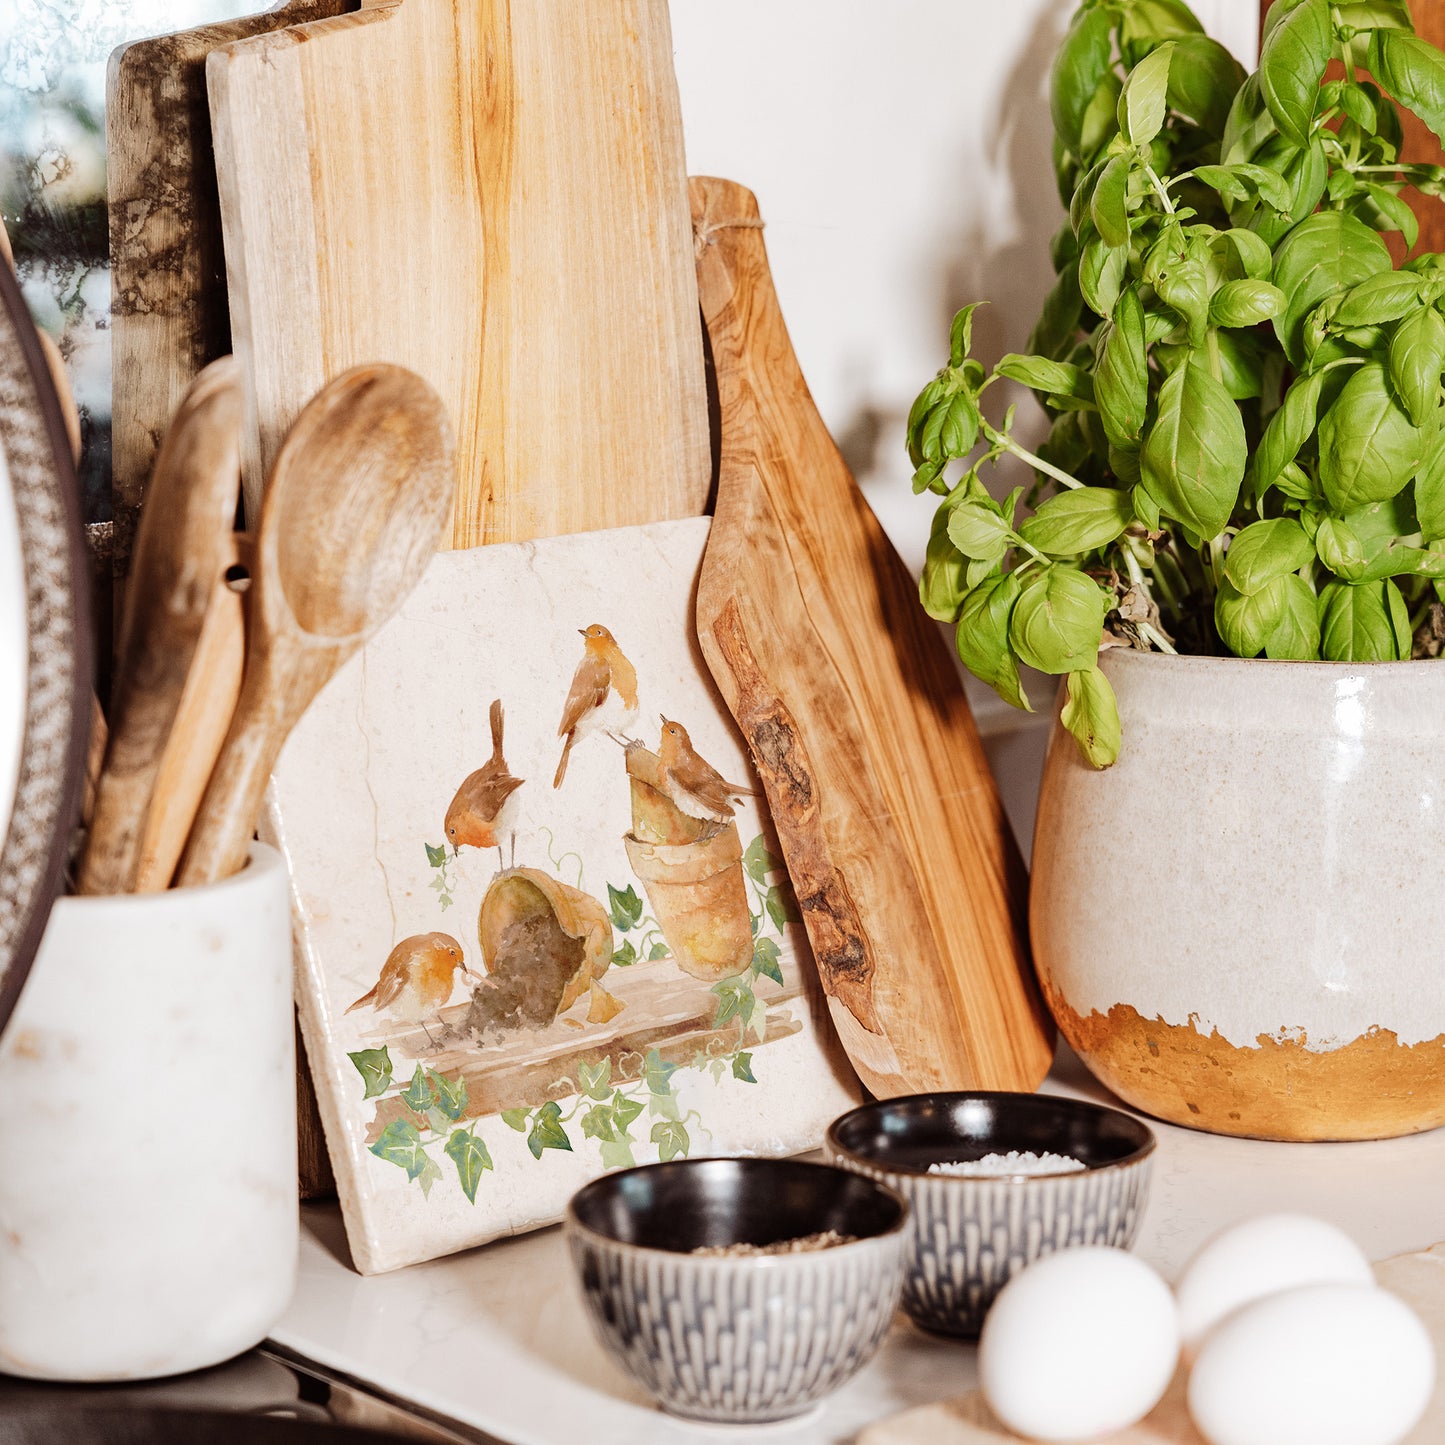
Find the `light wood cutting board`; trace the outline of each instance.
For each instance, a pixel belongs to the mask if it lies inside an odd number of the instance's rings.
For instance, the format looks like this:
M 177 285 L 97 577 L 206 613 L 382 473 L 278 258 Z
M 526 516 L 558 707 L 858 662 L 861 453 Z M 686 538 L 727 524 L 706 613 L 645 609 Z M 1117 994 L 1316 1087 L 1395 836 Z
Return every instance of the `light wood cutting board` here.
M 1003 1445 L 1023 1439 L 999 1424 L 975 1389 L 964 1396 L 907 1411 L 868 1428 L 859 1435 L 856 1445 Z M 1432 1338 L 1438 1358 L 1445 1362 L 1445 1243 L 1429 1250 L 1398 1256 L 1375 1266 L 1377 1283 L 1404 1299 L 1420 1316 Z M 1187 1379 L 1181 1370 L 1163 1399 L 1147 1418 L 1127 1430 L 1099 1438 L 1096 1445 L 1207 1445 L 1188 1415 L 1185 1397 Z M 1445 1369 L 1441 1370 L 1426 1414 L 1401 1445 L 1439 1445 L 1445 1438 Z
M 355 9 L 357 0 L 294 0 L 266 13 L 134 42 L 113 52 L 108 69 L 106 124 L 112 306 L 113 412 L 112 448 L 114 513 L 122 544 L 122 563 L 162 436 L 190 384 L 206 365 L 231 352 L 220 216 L 205 77 L 205 57 L 216 47 L 274 30 Z
M 208 69 L 234 344 L 251 377 L 253 413 L 244 464 L 248 500 L 304 401 L 328 378 L 354 364 L 389 360 L 425 375 L 446 401 L 458 438 L 458 492 L 451 543 L 459 547 L 697 515 L 705 508 L 710 476 L 706 405 L 679 112 L 665 0 L 367 0 L 357 13 L 260 36 L 211 53 Z
M 1035 1089 L 1051 1063 L 1053 1030 L 1038 996 L 1026 944 L 1024 871 L 944 637 L 920 608 L 916 589 L 818 416 L 792 350 L 768 269 L 756 203 L 750 192 L 729 181 L 691 181 L 700 296 L 717 372 L 722 443 L 715 522 L 698 589 L 697 623 L 705 658 L 748 743 L 764 785 L 840 1038 L 863 1082 L 878 1095 L 952 1089 Z

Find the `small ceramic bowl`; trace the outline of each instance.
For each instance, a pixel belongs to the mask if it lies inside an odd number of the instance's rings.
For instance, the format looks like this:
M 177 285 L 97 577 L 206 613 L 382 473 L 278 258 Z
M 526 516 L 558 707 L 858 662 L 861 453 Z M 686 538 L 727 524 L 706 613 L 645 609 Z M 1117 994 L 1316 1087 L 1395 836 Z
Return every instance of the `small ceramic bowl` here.
M 566 1232 L 594 1328 L 609 1352 L 671 1413 L 694 1420 L 738 1425 L 782 1420 L 802 1413 L 857 1372 L 877 1352 L 896 1310 L 902 1285 L 908 1207 L 898 1193 L 871 1179 L 829 1166 L 786 1160 L 705 1158 L 645 1166 L 600 1177 L 574 1194 L 566 1213 Z M 827 1232 L 850 1237 L 853 1242 L 793 1253 L 768 1255 L 699 1255 L 694 1250 L 745 1244 L 759 1247 Z
M 976 1338 L 991 1304 L 1008 1279 L 1041 1256 L 1069 1247 L 1098 1244 L 1128 1249 L 1136 1234 L 1148 1192 L 1155 1138 L 1149 1127 L 1127 1113 L 1077 1100 L 1034 1094 L 980 1092 L 906 1096 L 867 1104 L 840 1117 L 829 1127 L 824 1148 L 832 1161 L 890 1185 L 907 1199 L 911 1210 L 902 1304 L 909 1317 L 926 1330 Z M 1008 1152 L 1063 1155 L 1086 1166 L 1072 1173 L 981 1176 L 929 1173 L 930 1165 L 970 1162 Z

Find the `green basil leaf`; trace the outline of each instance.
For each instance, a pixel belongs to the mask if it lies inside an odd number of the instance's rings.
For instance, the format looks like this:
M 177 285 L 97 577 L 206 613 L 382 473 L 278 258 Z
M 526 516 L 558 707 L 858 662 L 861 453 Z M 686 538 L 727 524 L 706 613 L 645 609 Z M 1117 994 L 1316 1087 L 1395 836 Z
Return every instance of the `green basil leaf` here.
M 1106 595 L 1096 583 L 1081 572 L 1063 563 L 1042 568 L 1025 581 L 1011 617 L 1010 637 L 1018 657 L 1027 664 L 1047 673 L 1057 674 L 1095 666 L 1106 612 Z
M 1158 504 L 1141 485 L 1135 485 L 1131 492 L 1131 506 L 1138 517 L 1151 531 L 1158 532 L 1161 527 L 1161 519 Z
M 1286 496 L 1296 500 L 1314 503 L 1323 502 L 1323 496 L 1315 480 L 1294 463 L 1290 462 L 1280 471 L 1273 481 L 1274 487 Z
M 1090 200 L 1089 214 L 1100 236 L 1108 246 L 1127 247 L 1130 237 L 1127 206 L 1130 161 L 1127 155 L 1116 155 L 1110 159 L 1099 176 Z
M 1067 677 L 1065 698 L 1060 715 L 1060 722 L 1074 738 L 1085 760 L 1098 770 L 1110 766 L 1118 759 L 1121 742 L 1121 728 L 1115 695 L 1107 679 L 1097 666 L 1071 671 Z
M 1199 181 L 1213 189 L 1224 198 L 1243 200 L 1249 196 L 1249 188 L 1233 167 L 1218 165 L 1203 165 L 1195 168 L 1195 176 Z
M 1391 393 L 1382 364 L 1370 362 L 1356 369 L 1333 404 L 1327 409 L 1319 423 L 1320 481 L 1333 511 L 1342 512 L 1394 496 L 1408 484 L 1423 456 L 1426 439 Z
M 1128 494 L 1114 488 L 1086 487 L 1063 492 L 1044 502 L 1033 516 L 1019 525 L 1019 534 L 1029 545 L 1052 556 L 1073 556 L 1107 545 L 1121 535 L 1133 520 Z
M 1262 95 L 1280 133 L 1300 148 L 1309 145 L 1321 84 L 1331 56 L 1334 36 L 1327 0 L 1304 0 L 1273 28 L 1262 48 L 1259 72 Z
M 1144 312 L 1137 290 L 1130 288 L 1121 294 L 1112 320 L 1106 328 L 1094 381 L 1095 395 L 1105 433 L 1116 448 L 1138 449 L 1148 405 L 1148 379 Z
M 1331 572 L 1346 581 L 1355 582 L 1363 580 L 1366 567 L 1364 544 L 1346 519 L 1327 515 L 1321 520 L 1316 533 L 1315 543 L 1320 559 Z
M 1296 225 L 1277 247 L 1273 279 L 1286 296 L 1284 311 L 1273 320 L 1273 326 L 1291 364 L 1300 369 L 1306 362 L 1304 335 L 1307 316 L 1325 299 L 1336 292 L 1357 285 L 1371 275 L 1393 269 L 1388 250 L 1375 232 L 1345 213 L 1325 211 L 1311 215 Z
M 1125 81 L 1118 105 L 1117 113 L 1120 130 L 1132 146 L 1148 145 L 1163 129 L 1174 45 L 1166 43 L 1153 50 L 1134 67 Z
M 1203 346 L 1208 325 L 1210 301 L 1210 286 L 1205 268 L 1194 261 L 1186 261 L 1158 274 L 1155 285 L 1160 298 L 1177 311 L 1186 321 L 1191 348 Z
M 1392 544 L 1383 548 L 1371 558 L 1363 570 L 1360 581 L 1372 581 L 1401 576 L 1419 576 L 1434 579 L 1445 579 L 1445 553 L 1403 544 Z
M 1231 399 L 1240 400 L 1261 397 L 1264 387 L 1264 362 L 1259 343 L 1253 331 L 1220 330 L 1215 332 L 1221 364 L 1221 379 Z
M 1055 397 L 1068 397 L 1093 402 L 1093 384 L 1090 375 L 1077 365 L 1055 361 L 1045 357 L 1016 354 L 1009 354 L 1000 360 L 995 369 L 998 374 Z
M 1320 652 L 1320 620 L 1318 599 L 1306 580 L 1291 573 L 1277 581 L 1281 594 L 1276 624 L 1266 640 L 1264 650 L 1268 657 L 1275 660 L 1318 660 Z
M 1284 174 L 1265 165 L 1240 162 L 1232 166 L 1233 173 L 1255 187 L 1263 201 L 1277 211 L 1290 212 L 1295 200 L 1294 190 Z
M 950 622 L 955 621 L 967 591 L 967 560 L 953 543 L 947 532 L 952 508 L 940 506 L 934 516 L 919 585 L 920 600 L 927 614 L 939 621 Z
M 1111 246 L 1099 235 L 1095 234 L 1083 247 L 1079 268 L 1079 286 L 1084 301 L 1100 317 L 1110 316 L 1118 301 L 1126 274 L 1129 255 L 1129 246 Z
M 1440 403 L 1442 376 L 1445 371 L 1445 321 L 1434 307 L 1424 307 L 1402 321 L 1391 338 L 1388 356 L 1390 381 L 1414 423 L 1423 428 L 1437 413 Z
M 1221 639 L 1234 655 L 1245 658 L 1258 656 L 1282 620 L 1285 601 L 1282 579 L 1276 578 L 1271 584 L 1253 594 L 1242 593 L 1226 580 L 1221 583 L 1215 598 L 1214 620 Z
M 1124 13 L 1121 37 L 1126 45 L 1149 42 L 1201 33 L 1202 27 L 1185 0 L 1133 0 Z
M 965 502 L 952 508 L 947 523 L 947 533 L 954 546 L 966 557 L 995 563 L 1001 560 L 1007 551 L 1011 540 L 1011 529 L 1008 522 L 990 506 L 976 502 Z
M 1424 539 L 1431 542 L 1445 539 L 1445 426 L 1435 430 L 1429 449 L 1415 479 L 1415 505 L 1420 530 Z
M 1326 586 L 1321 594 L 1321 653 L 1325 660 L 1350 662 L 1399 660 L 1402 653 L 1391 617 L 1387 588 L 1398 593 L 1388 581 L 1354 585 L 1337 581 Z
M 1079 282 L 1079 268 L 1077 260 L 1066 263 L 1044 301 L 1039 319 L 1028 341 L 1029 352 L 1056 360 L 1061 359 L 1072 349 L 1079 331 L 1083 305 Z
M 1112 65 L 1112 16 L 1102 8 L 1083 12 L 1075 18 L 1055 58 L 1051 79 L 1051 113 L 1055 129 L 1076 154 L 1082 154 L 1081 130 L 1084 114 Z
M 971 348 L 972 318 L 975 311 L 981 303 L 972 303 L 961 308 L 954 316 L 950 330 L 950 365 L 955 368 L 960 367 L 968 356 Z
M 1413 31 L 1413 23 L 1405 0 L 1346 0 L 1336 5 L 1341 24 L 1349 26 L 1356 30 L 1370 30 L 1382 28 Z
M 1245 79 L 1245 70 L 1226 48 L 1203 34 L 1181 37 L 1176 43 L 1168 80 L 1167 102 L 1174 110 L 1192 119 L 1210 136 L 1221 136 L 1227 121 L 1231 104 Z
M 1413 635 L 1410 623 L 1409 611 L 1402 594 L 1394 582 L 1387 580 L 1383 582 L 1386 605 L 1394 635 L 1398 659 L 1407 660 L 1412 656 Z
M 1269 40 L 1273 32 L 1304 0 L 1274 0 L 1265 13 L 1261 30 L 1261 46 Z
M 1122 81 L 1111 68 L 1104 75 L 1098 89 L 1085 111 L 1081 125 L 1080 137 L 1081 155 L 1091 158 L 1099 155 L 1118 133 L 1117 107 L 1122 90 Z
M 1221 234 L 1235 251 L 1246 278 L 1258 280 L 1269 280 L 1273 271 L 1274 259 L 1269 245 L 1255 232 L 1240 228 L 1232 228 Z
M 1212 539 L 1225 526 L 1237 499 L 1247 457 L 1245 430 L 1238 407 L 1218 380 L 1196 359 L 1178 368 L 1164 383 L 1159 392 L 1157 415 L 1143 451 L 1143 484 L 1165 514 L 1175 518 L 1199 536 Z
M 1371 134 L 1375 132 L 1377 124 L 1377 113 L 1373 99 L 1363 87 L 1357 84 L 1347 84 L 1341 93 L 1341 106 L 1349 117 L 1363 130 Z M 1353 179 L 1352 174 L 1346 170 L 1336 174 Z
M 1279 314 L 1285 303 L 1284 295 L 1277 286 L 1265 281 L 1248 279 L 1226 282 L 1209 301 L 1209 320 L 1212 325 L 1230 328 L 1241 328 L 1255 325 Z
M 1010 643 L 1010 619 L 1020 594 L 1019 580 L 1012 572 L 983 583 L 968 594 L 960 613 L 955 637 L 958 654 L 965 666 L 982 681 L 995 689 L 1004 700 L 1023 711 L 1033 711 L 1021 685 L 1017 665 Z
M 1369 69 L 1382 88 L 1417 116 L 1445 143 L 1445 57 L 1431 44 L 1415 35 L 1387 29 L 1376 29 L 1371 36 L 1368 59 Z
M 1348 291 L 1332 318 L 1332 324 L 1339 329 L 1376 325 L 1401 319 L 1419 306 L 1424 279 L 1416 273 L 1391 271 L 1369 277 Z
M 1253 464 L 1253 484 L 1256 495 L 1273 485 L 1287 466 L 1295 460 L 1305 443 L 1315 430 L 1318 406 L 1324 380 L 1324 374 L 1316 373 L 1296 379 L 1286 393 L 1279 409 L 1274 413 L 1256 449 Z
M 1263 98 L 1258 73 L 1248 76 L 1232 101 L 1220 148 L 1220 158 L 1226 165 L 1252 160 L 1268 139 L 1277 134 L 1277 127 Z M 1277 0 L 1269 14 L 1273 15 L 1280 11 L 1280 0 Z
M 957 389 L 947 395 L 928 412 L 918 430 L 918 449 L 924 461 L 933 461 L 964 456 L 972 447 L 977 437 L 979 416 L 976 404 L 967 389 Z
M 1315 549 L 1299 522 L 1289 517 L 1257 521 L 1242 529 L 1232 540 L 1225 557 L 1224 576 L 1240 593 L 1248 595 L 1258 592 L 1279 577 L 1297 571 L 1314 559 Z
M 1419 234 L 1419 221 L 1411 207 L 1395 192 L 1378 183 L 1366 182 L 1347 208 L 1367 225 L 1380 232 L 1400 231 L 1407 251 L 1415 246 Z
M 1322 143 L 1318 138 L 1305 148 L 1295 147 L 1280 136 L 1264 144 L 1257 156 L 1262 167 L 1279 173 L 1289 193 L 1289 201 L 1284 213 L 1264 201 L 1244 209 L 1237 205 L 1232 208 L 1232 218 L 1236 224 L 1247 224 L 1271 246 L 1276 246 L 1289 232 L 1296 218 L 1310 216 L 1326 192 L 1329 175 L 1329 163 Z

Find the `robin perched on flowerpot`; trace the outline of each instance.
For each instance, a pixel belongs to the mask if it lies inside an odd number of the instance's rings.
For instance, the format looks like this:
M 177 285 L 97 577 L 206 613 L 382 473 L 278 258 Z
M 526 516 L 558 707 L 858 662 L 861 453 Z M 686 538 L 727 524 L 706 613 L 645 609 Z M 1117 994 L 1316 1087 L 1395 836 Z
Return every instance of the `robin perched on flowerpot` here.
M 450 998 L 457 969 L 473 979 L 480 979 L 465 963 L 461 943 L 441 931 L 407 937 L 393 948 L 382 967 L 378 983 L 346 1009 L 347 1014 L 368 1005 L 379 1013 L 383 1011 L 402 1021 L 421 1025 L 431 1041 L 430 1031 L 426 1030 L 426 1019 L 437 1017 Z
M 445 815 L 445 834 L 454 849 L 469 846 L 481 848 L 498 847 L 500 866 L 502 852 L 500 839 L 503 832 L 511 829 L 515 856 L 515 817 L 519 804 L 517 791 L 525 781 L 512 775 L 503 755 L 503 706 L 499 697 L 491 703 L 490 718 L 493 752 L 487 764 L 469 775 L 459 787 Z
M 755 795 L 755 790 L 742 785 L 731 784 L 696 752 L 686 729 L 680 724 L 663 717 L 661 738 L 658 751 L 660 788 L 678 809 L 690 817 L 723 824 L 734 817 L 733 799 Z
M 605 625 L 595 624 L 579 631 L 584 639 L 584 655 L 575 672 L 557 733 L 565 741 L 552 786 L 560 788 L 565 775 L 571 750 L 581 738 L 593 732 L 625 729 L 635 720 L 638 709 L 637 680 L 636 670 Z

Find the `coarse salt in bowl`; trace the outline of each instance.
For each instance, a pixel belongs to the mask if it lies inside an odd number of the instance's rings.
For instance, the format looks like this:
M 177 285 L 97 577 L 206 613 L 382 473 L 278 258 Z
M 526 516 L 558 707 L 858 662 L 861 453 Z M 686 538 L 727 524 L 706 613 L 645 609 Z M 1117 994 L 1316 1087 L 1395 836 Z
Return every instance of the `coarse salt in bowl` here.
M 1121 1110 L 1050 1095 L 997 1092 L 962 1092 L 906 1096 L 869 1103 L 836 1119 L 827 1132 L 824 1149 L 831 1163 L 871 1175 L 907 1198 L 911 1212 L 901 1307 L 923 1329 L 970 1338 L 977 1337 L 991 1303 L 1008 1280 L 1036 1259 L 1064 1248 L 1097 1244 L 1127 1249 L 1135 1238 L 1147 1196 L 1156 1137 L 1146 1124 Z

